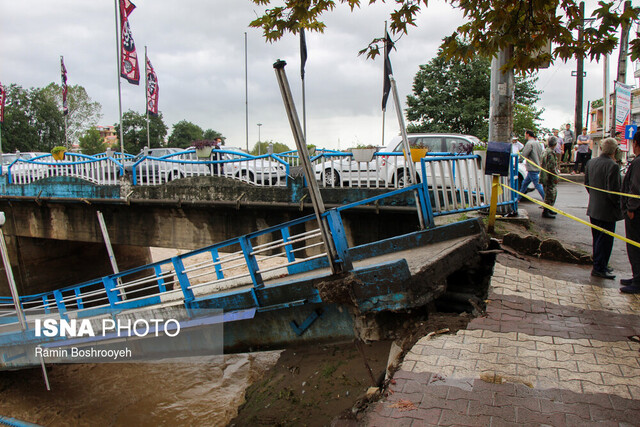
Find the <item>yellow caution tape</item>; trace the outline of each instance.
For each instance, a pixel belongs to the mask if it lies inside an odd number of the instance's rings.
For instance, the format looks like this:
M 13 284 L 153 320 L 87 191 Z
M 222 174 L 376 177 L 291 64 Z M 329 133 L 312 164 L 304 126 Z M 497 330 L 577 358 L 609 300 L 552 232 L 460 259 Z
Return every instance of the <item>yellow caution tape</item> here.
M 560 210 L 552 206 L 534 199 L 531 197 L 516 190 L 515 190 L 507 185 L 500 183 L 501 186 L 505 188 L 514 192 L 520 196 L 525 198 L 549 210 L 588 226 L 598 230 L 613 237 L 640 248 L 640 243 L 636 242 L 625 237 L 590 223 L 586 221 L 567 213 Z
M 571 180 L 567 178 L 560 176 L 549 171 L 536 164 L 529 159 L 520 154 L 518 155 L 531 164 L 535 166 L 541 170 L 551 175 L 568 182 L 585 187 L 586 188 L 606 193 L 611 194 L 632 198 L 636 198 L 640 199 L 640 195 L 631 194 L 618 192 L 610 191 L 595 187 L 590 186 L 577 182 Z

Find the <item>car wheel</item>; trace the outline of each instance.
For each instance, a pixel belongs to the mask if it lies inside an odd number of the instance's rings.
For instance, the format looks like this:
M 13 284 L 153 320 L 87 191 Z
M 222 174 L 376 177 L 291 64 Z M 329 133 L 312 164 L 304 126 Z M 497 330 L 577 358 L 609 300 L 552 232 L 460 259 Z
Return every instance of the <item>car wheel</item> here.
M 183 177 L 181 173 L 179 171 L 175 170 L 174 169 L 167 177 L 167 182 L 172 181 L 176 179 L 179 179 Z
M 255 183 L 254 179 L 254 175 L 253 172 L 244 170 L 240 173 L 239 178 L 244 181 L 251 183 Z
M 337 171 L 333 169 L 326 169 L 323 173 L 321 177 L 321 180 L 326 187 L 331 187 L 340 186 L 340 179 L 339 175 Z
M 397 171 L 397 178 L 396 180 L 398 189 L 399 188 L 403 188 L 409 185 L 411 185 L 407 181 L 406 176 L 409 175 L 405 173 L 405 169 L 404 169 Z M 416 173 L 416 176 L 415 183 L 421 183 L 420 178 Z

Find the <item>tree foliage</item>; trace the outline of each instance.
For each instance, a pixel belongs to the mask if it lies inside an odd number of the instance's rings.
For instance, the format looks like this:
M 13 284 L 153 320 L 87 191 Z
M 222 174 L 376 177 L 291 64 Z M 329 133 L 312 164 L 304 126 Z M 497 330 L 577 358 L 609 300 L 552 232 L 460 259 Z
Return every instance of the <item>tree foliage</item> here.
M 226 138 L 219 132 L 212 129 L 208 129 L 204 131 L 203 135 L 204 139 L 211 140 L 213 140 L 219 137 L 220 138 L 221 138 L 224 142 Z
M 6 89 L 5 119 L 2 128 L 2 147 L 4 152 L 15 151 L 39 151 L 48 152 L 55 146 L 64 144 L 65 140 L 64 131 L 64 123 L 62 113 L 57 107 L 55 101 L 41 88 L 24 89 L 20 86 L 11 83 Z
M 150 148 L 160 147 L 163 143 L 167 133 L 167 127 L 164 123 L 161 111 L 157 116 L 149 116 L 149 142 L 147 136 L 147 128 L 146 115 L 129 110 L 123 114 L 122 120 L 125 152 L 135 154 L 139 153 L 146 145 Z M 119 136 L 119 123 L 115 125 L 117 135 Z
M 84 135 L 80 136 L 79 141 L 80 150 L 82 154 L 92 155 L 100 153 L 105 152 L 107 147 L 104 143 L 99 131 L 98 131 L 94 125 L 88 130 L 86 131 Z
M 83 86 L 76 85 L 69 85 L 67 98 L 68 102 L 67 129 L 67 134 L 70 145 L 78 142 L 80 136 L 93 126 L 97 126 L 102 116 L 100 103 L 92 101 Z M 51 98 L 56 105 L 58 110 L 62 112 L 62 89 L 59 84 L 51 83 L 43 89 L 45 96 Z
M 420 69 L 414 78 L 413 93 L 407 97 L 407 119 L 411 122 L 408 127 L 409 132 L 445 132 L 471 134 L 485 141 L 488 137 L 488 128 L 490 93 L 490 60 L 477 56 L 467 63 L 446 59 L 439 54 L 425 65 L 421 65 Z M 540 92 L 535 89 L 536 77 L 516 77 L 515 86 L 515 104 L 528 108 L 514 108 L 514 114 L 528 113 L 533 115 L 533 119 L 527 121 L 533 130 L 537 127 L 536 120 L 540 120 L 541 110 L 537 110 L 534 106 L 539 99 Z
M 253 155 L 257 155 L 261 154 L 263 155 L 268 153 L 269 144 L 273 144 L 273 153 L 280 153 L 292 150 L 287 146 L 288 145 L 279 142 L 267 141 L 256 142 L 256 143 L 250 152 Z
M 186 148 L 190 146 L 194 140 L 204 139 L 204 133 L 201 127 L 193 123 L 186 120 L 183 120 L 173 125 L 172 132 L 169 138 L 169 146 L 171 147 Z
M 592 59 L 598 59 L 602 54 L 611 52 L 616 47 L 618 30 L 621 25 L 629 26 L 638 19 L 638 8 L 631 8 L 623 12 L 623 3 L 616 0 L 601 0 L 590 18 L 594 19 L 585 31 L 583 40 L 578 39 L 577 30 L 581 22 L 577 0 L 556 0 L 544 1 L 522 0 L 450 0 L 452 6 L 461 9 L 467 21 L 458 27 L 455 32 L 444 40 L 443 53 L 447 58 L 468 61 L 477 55 L 492 57 L 501 50 L 510 46 L 514 46 L 514 55 L 504 67 L 523 72 L 535 70 L 549 60 L 588 56 Z M 281 38 L 285 32 L 298 33 L 300 29 L 323 32 L 326 26 L 321 20 L 322 14 L 333 10 L 339 5 L 345 5 L 352 10 L 361 6 L 361 0 L 286 0 L 282 6 L 270 6 L 277 0 L 250 0 L 256 4 L 267 7 L 263 15 L 250 22 L 251 27 L 261 28 L 266 40 L 272 42 Z M 393 34 L 407 34 L 410 27 L 415 26 L 418 15 L 427 8 L 428 0 L 395 0 L 396 7 L 390 16 L 390 29 Z M 379 54 L 384 39 L 376 38 L 361 52 L 372 58 Z M 630 42 L 630 53 L 632 60 L 640 59 L 640 39 Z M 550 55 L 538 52 L 551 41 L 555 47 Z M 381 3 L 385 0 L 370 0 L 364 4 Z
M 2 146 L 4 151 L 50 151 L 52 147 L 66 145 L 64 117 L 62 113 L 62 99 L 61 88 L 52 82 L 47 87 L 25 89 L 15 84 L 6 87 L 7 95 L 5 110 L 5 119 L 2 129 Z M 99 121 L 101 105 L 91 100 L 82 86 L 69 86 L 69 114 L 67 118 L 67 135 L 71 144 L 77 141 L 77 137 Z

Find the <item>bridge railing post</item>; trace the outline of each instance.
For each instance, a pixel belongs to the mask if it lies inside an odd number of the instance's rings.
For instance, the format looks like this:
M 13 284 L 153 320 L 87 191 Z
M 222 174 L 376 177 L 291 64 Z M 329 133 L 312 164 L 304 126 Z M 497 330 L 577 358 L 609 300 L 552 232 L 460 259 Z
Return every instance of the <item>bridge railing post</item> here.
M 349 253 L 349 249 L 343 222 L 340 214 L 336 209 L 332 209 L 328 211 L 327 210 L 328 222 L 335 246 L 336 252 L 340 259 L 339 261 L 342 265 L 342 271 L 349 271 L 353 270 L 353 264 Z
M 161 277 L 163 273 L 160 265 L 155 265 L 154 268 L 155 273 L 158 278 L 157 280 L 159 291 L 160 293 L 166 292 L 165 280 Z
M 295 255 L 293 251 L 293 245 L 289 243 L 284 246 L 285 254 L 289 263 L 295 262 Z M 281 229 L 281 233 L 284 244 L 288 242 L 290 238 L 290 231 L 288 227 L 286 227 Z M 287 269 L 289 274 L 293 274 L 292 266 L 288 266 Z
M 116 303 L 120 301 L 120 292 L 117 288 L 117 282 L 115 278 L 110 276 L 102 277 L 102 280 L 106 293 L 108 299 L 111 307 L 114 308 L 116 307 Z
M 255 255 L 252 253 L 253 249 L 249 239 L 246 235 L 239 238 L 239 242 L 241 246 L 249 272 L 251 278 L 255 288 L 259 288 L 263 287 L 264 283 L 261 275 L 259 272 L 259 267 Z
M 417 206 L 418 209 L 422 209 L 422 215 L 425 220 L 425 225 L 428 229 L 434 226 L 434 220 L 433 209 L 431 203 L 429 191 L 428 186 L 428 178 L 426 170 L 426 163 L 424 159 L 421 159 L 422 183 L 422 188 L 418 193 L 421 201 L 420 206 Z
M 185 302 L 189 302 L 195 299 L 194 293 L 190 288 L 190 282 L 188 277 L 185 273 L 185 268 L 182 259 L 178 257 L 172 257 L 171 260 L 174 266 L 175 273 L 179 281 L 184 296 Z
M 60 290 L 54 290 L 53 293 L 58 311 L 61 319 L 68 319 L 68 317 L 66 313 L 67 311 L 65 303 L 64 303 L 62 294 Z
M 222 270 L 222 268 L 219 262 L 220 260 L 219 253 L 217 249 L 218 248 L 212 248 L 210 251 L 214 265 L 215 270 L 217 279 L 219 280 L 224 278 L 224 274 Z

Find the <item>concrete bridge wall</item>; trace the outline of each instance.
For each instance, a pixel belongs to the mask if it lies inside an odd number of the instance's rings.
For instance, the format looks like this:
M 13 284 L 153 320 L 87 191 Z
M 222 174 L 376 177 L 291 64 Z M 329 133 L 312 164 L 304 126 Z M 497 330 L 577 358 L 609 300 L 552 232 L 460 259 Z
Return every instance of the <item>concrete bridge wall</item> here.
M 83 192 L 66 191 L 76 197 L 45 197 L 41 194 L 53 194 L 52 186 L 59 185 L 60 178 L 38 184 L 43 188 L 34 196 L 35 189 L 22 189 L 20 193 L 0 197 L 0 210 L 5 212 L 7 220 L 3 230 L 8 237 L 11 259 L 21 294 L 37 293 L 88 280 L 110 273 L 111 269 L 96 214 L 98 210 L 103 213 L 111 241 L 117 249 L 116 256 L 121 270 L 150 262 L 148 246 L 188 249 L 195 249 L 314 213 L 301 180 L 293 181 L 289 187 L 256 187 L 228 179 L 212 177 L 198 177 L 178 180 L 167 185 L 155 187 L 133 187 L 123 182 L 119 198 L 101 197 L 110 193 L 80 183 L 81 188 L 92 190 L 82 197 Z M 344 213 L 343 217 L 349 244 L 358 245 L 416 230 L 419 224 L 412 199 L 395 198 L 386 201 L 387 205 L 365 207 Z M 345 189 L 326 189 L 322 193 L 327 207 L 337 206 L 389 190 Z M 0 294 L 8 295 L 5 273 L 0 276 Z M 304 231 L 293 229 L 292 233 Z

